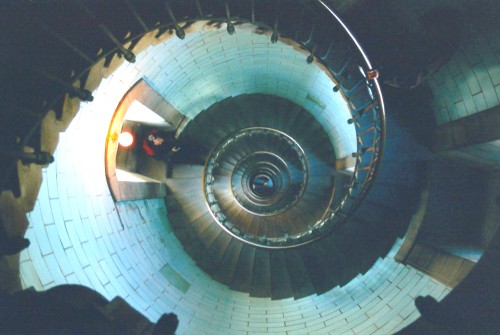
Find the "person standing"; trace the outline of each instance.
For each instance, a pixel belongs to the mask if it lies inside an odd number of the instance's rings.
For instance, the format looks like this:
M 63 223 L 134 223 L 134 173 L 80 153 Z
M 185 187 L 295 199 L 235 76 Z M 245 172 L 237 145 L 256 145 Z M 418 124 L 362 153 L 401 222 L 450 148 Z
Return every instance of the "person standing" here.
M 156 129 L 153 129 L 146 134 L 146 135 L 142 145 L 143 150 L 149 155 L 161 159 L 167 159 L 174 153 L 178 152 L 180 148 L 178 141 L 175 137 L 175 131 L 167 132 Z

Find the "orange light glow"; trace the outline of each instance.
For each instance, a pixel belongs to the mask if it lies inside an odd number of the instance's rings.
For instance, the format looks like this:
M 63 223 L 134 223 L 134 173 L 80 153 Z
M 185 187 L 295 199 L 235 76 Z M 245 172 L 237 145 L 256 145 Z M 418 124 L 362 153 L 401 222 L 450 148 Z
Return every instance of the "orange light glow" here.
M 122 131 L 119 136 L 118 141 L 121 147 L 127 148 L 131 146 L 134 142 L 134 138 L 133 134 L 129 131 Z

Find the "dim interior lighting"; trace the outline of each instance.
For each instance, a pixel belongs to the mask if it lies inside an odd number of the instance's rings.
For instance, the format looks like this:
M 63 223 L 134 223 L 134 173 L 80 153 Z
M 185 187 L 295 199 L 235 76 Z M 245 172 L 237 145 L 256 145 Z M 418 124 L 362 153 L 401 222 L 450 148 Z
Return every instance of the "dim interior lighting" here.
M 118 139 L 119 145 L 125 148 L 127 148 L 131 146 L 134 142 L 134 136 L 131 131 L 126 130 L 121 132 Z

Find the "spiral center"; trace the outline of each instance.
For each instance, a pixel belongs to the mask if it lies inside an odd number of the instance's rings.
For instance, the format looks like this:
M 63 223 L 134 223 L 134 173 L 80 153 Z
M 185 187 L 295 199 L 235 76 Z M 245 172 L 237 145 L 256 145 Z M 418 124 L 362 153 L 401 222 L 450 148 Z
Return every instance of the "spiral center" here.
M 276 191 L 276 184 L 273 179 L 269 172 L 265 171 L 261 172 L 254 176 L 250 180 L 250 188 L 254 195 L 258 197 L 267 198 L 272 196 Z

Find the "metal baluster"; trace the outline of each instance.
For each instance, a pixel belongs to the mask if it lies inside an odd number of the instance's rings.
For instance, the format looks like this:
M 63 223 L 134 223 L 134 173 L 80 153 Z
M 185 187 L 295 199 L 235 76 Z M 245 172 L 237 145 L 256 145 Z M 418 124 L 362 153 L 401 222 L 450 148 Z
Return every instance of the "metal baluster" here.
M 311 54 L 307 57 L 306 62 L 309 64 L 313 63 L 314 59 L 314 55 L 317 47 L 317 45 L 314 45 L 313 50 L 312 48 Z
M 371 147 L 364 147 L 356 153 L 352 153 L 352 157 L 358 157 L 362 155 L 367 152 L 373 152 L 375 151 L 375 147 L 373 146 Z
M 204 19 L 205 17 L 205 15 L 204 14 L 200 3 L 199 0 L 195 0 L 195 3 L 199 14 L 201 19 Z
M 164 7 L 165 7 L 168 13 L 170 18 L 174 25 L 174 29 L 177 37 L 180 39 L 184 39 L 186 35 L 184 29 L 181 28 L 178 23 L 175 17 L 173 12 L 170 7 L 167 1 L 164 2 Z
M 252 23 L 255 23 L 255 0 L 251 0 L 251 19 Z
M 300 15 L 300 18 L 297 27 L 297 31 L 294 38 L 295 41 L 298 41 L 298 39 L 300 31 L 300 27 L 301 27 L 303 23 L 303 19 L 306 9 L 305 5 Z
M 307 45 L 311 43 L 313 38 L 314 33 L 316 29 L 316 24 L 313 24 L 311 30 L 311 31 L 307 40 L 307 41 L 304 42 L 305 45 Z
M 281 0 L 278 0 L 277 3 L 276 8 L 277 16 L 276 14 L 276 19 L 274 23 L 273 30 L 271 37 L 271 41 L 273 44 L 277 42 L 278 40 L 278 26 L 281 15 L 280 9 L 281 5 Z
M 124 47 L 120 42 L 113 34 L 103 23 L 99 23 L 95 15 L 87 6 L 82 0 L 76 0 L 77 4 L 86 12 L 90 19 L 94 21 L 98 26 L 108 37 L 117 47 L 120 51 L 120 52 L 128 62 L 133 63 L 135 62 L 135 55 L 129 50 Z
M 373 131 L 375 130 L 375 126 L 372 126 L 370 127 L 357 135 L 358 137 L 362 137 L 368 133 Z
M 60 34 L 52 29 L 47 25 L 43 23 L 35 18 L 36 21 L 40 27 L 46 31 L 55 38 L 59 40 L 86 61 L 90 64 L 94 64 L 94 60 L 93 60 L 82 51 L 70 42 Z
M 276 18 L 274 25 L 273 30 L 271 37 L 271 41 L 273 44 L 277 43 L 278 39 L 278 27 L 280 16 L 279 14 Z
M 347 98 L 350 99 L 358 94 L 360 88 L 365 87 L 360 84 L 365 83 L 366 83 L 366 79 L 364 78 L 363 78 L 350 89 L 349 88 L 348 92 L 344 92 Z
M 379 104 L 378 100 L 374 102 L 370 103 L 365 107 L 357 111 L 355 116 L 347 121 L 349 122 L 347 123 L 351 124 L 356 120 L 363 116 L 367 111 L 373 108 Z
M 350 63 L 352 62 L 353 58 L 351 55 L 346 62 L 337 74 L 337 76 L 342 76 L 345 71 Z
M 231 18 L 229 6 L 227 1 L 225 1 L 225 8 L 227 20 L 226 19 L 227 27 L 227 33 L 231 35 L 235 33 L 235 28 L 231 20 Z
M 68 92 L 70 97 L 78 97 L 81 101 L 88 102 L 93 101 L 94 97 L 92 96 L 91 92 L 85 89 L 81 88 L 77 88 L 72 85 L 68 84 L 63 80 L 51 74 L 39 69 L 36 69 L 35 72 L 44 77 L 66 88 L 67 92 Z
M 139 23 L 144 31 L 148 33 L 149 29 L 145 23 L 135 9 L 130 0 L 124 0 L 124 1 L 127 6 Z
M 320 57 L 323 61 L 327 61 L 325 60 L 329 57 L 335 43 L 332 41 L 329 46 L 329 47 L 326 52 L 324 56 Z

